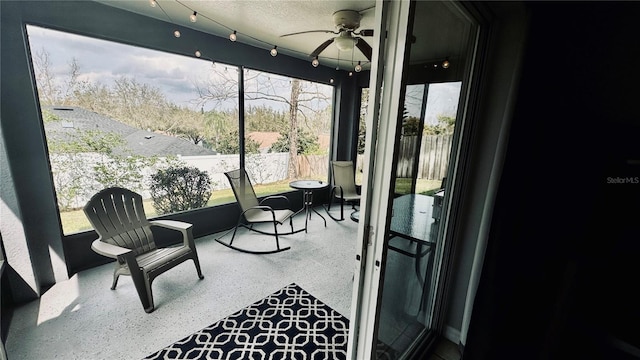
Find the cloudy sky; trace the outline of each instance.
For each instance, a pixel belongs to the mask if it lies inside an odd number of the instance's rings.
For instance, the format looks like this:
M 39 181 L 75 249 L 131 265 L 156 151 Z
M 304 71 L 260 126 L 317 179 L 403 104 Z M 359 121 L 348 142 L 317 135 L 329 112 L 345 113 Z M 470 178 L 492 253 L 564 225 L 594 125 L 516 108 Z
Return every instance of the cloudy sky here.
M 165 95 L 177 105 L 195 108 L 193 101 L 197 96 L 194 84 L 198 79 L 205 79 L 211 76 L 213 63 L 209 61 L 132 46 L 46 29 L 34 26 L 27 26 L 31 50 L 33 55 L 44 50 L 50 55 L 51 71 L 62 79 L 69 75 L 69 63 L 75 58 L 80 67 L 81 80 L 87 80 L 111 86 L 114 80 L 120 77 L 127 77 L 132 78 L 141 83 L 148 84 L 160 89 Z
M 61 80 L 68 76 L 70 62 L 75 58 L 80 67 L 80 79 L 109 86 L 118 78 L 125 77 L 134 79 L 138 82 L 150 85 L 159 89 L 171 101 L 176 105 L 189 107 L 195 110 L 199 110 L 197 103 L 198 96 L 195 84 L 204 79 L 214 79 L 217 73 L 211 68 L 215 65 L 220 72 L 223 64 L 214 64 L 208 60 L 200 59 L 137 47 L 28 25 L 27 29 L 31 51 L 34 56 L 40 52 L 45 51 L 49 54 L 52 73 Z M 436 115 L 441 114 L 455 116 L 460 88 L 460 83 L 430 84 L 425 123 L 437 124 Z M 410 116 L 419 117 L 424 86 L 413 86 L 408 89 L 406 104 Z M 204 107 L 209 111 L 216 104 L 210 103 Z M 235 107 L 238 102 L 232 101 L 228 107 Z

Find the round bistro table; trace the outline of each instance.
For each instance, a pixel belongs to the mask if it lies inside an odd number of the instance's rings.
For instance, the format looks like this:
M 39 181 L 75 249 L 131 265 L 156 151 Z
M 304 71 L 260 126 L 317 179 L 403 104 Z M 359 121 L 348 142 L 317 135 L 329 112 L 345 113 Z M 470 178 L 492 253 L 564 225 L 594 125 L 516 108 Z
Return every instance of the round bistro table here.
M 326 219 L 319 213 L 313 207 L 313 193 L 316 191 L 328 188 L 329 184 L 325 182 L 317 180 L 297 180 L 290 182 L 289 186 L 294 189 L 301 190 L 303 193 L 303 208 L 299 212 L 305 211 L 305 232 L 307 232 L 308 221 L 311 217 L 311 212 L 314 212 L 323 219 L 326 228 Z

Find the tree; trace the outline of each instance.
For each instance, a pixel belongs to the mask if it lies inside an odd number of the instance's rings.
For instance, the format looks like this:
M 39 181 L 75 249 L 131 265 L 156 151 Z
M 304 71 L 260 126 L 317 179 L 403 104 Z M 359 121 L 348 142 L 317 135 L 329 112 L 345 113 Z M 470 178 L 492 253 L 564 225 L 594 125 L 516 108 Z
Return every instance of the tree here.
M 455 117 L 448 115 L 440 114 L 437 115 L 438 123 L 434 125 L 425 125 L 424 132 L 422 132 L 426 135 L 436 135 L 453 134 L 455 127 Z
M 364 154 L 365 150 L 366 138 L 366 116 L 368 108 L 369 98 L 369 90 L 368 88 L 362 89 L 361 96 L 360 112 L 359 121 L 358 139 L 358 143 L 357 154 Z
M 76 58 L 72 58 L 68 64 L 69 70 L 65 78 L 61 79 L 56 77 L 51 70 L 52 65 L 50 55 L 44 48 L 35 52 L 34 62 L 35 72 L 39 98 L 42 104 L 49 105 L 72 105 L 73 94 L 81 83 L 79 80 L 80 70 L 80 66 Z
M 290 123 L 289 130 L 289 160 L 290 158 L 289 166 L 288 177 L 292 179 L 297 177 L 297 171 L 298 137 L 298 118 L 299 98 L 301 90 L 300 86 L 300 82 L 297 78 L 292 81 L 289 108 Z
M 173 106 L 171 112 L 171 117 L 175 120 L 175 124 L 171 129 L 171 134 L 184 139 L 196 145 L 200 144 L 206 141 L 208 133 L 204 113 L 199 113 L 184 107 Z
M 35 52 L 35 56 L 33 60 L 35 69 L 36 81 L 38 91 L 39 99 L 42 104 L 49 105 L 57 103 L 59 96 L 58 88 L 55 83 L 55 78 L 51 71 L 51 66 L 50 55 L 46 50 L 42 49 Z
M 419 132 L 420 118 L 410 116 L 404 119 L 403 118 L 402 129 L 402 135 L 405 136 L 412 136 L 419 135 Z
M 238 130 L 234 130 L 226 134 L 222 134 L 215 144 L 215 149 L 218 153 L 225 154 L 239 154 L 239 134 Z M 250 138 L 245 137 L 245 153 L 258 153 L 260 144 L 256 141 Z
M 311 154 L 318 153 L 320 149 L 318 141 L 318 137 L 310 133 L 306 132 L 299 128 L 298 131 L 297 150 L 297 154 Z M 269 151 L 270 152 L 289 152 L 290 146 L 290 141 L 289 136 L 290 132 L 286 131 L 280 132 L 280 137 L 273 143 Z
M 147 84 L 141 83 L 134 79 L 126 77 L 121 77 L 115 81 L 114 86 L 111 92 L 110 102 L 112 106 L 112 110 L 104 109 L 100 112 L 139 129 L 157 130 L 170 133 L 179 123 L 180 117 L 176 117 L 171 105 L 159 88 Z
M 264 105 L 258 106 L 252 106 L 250 105 L 245 108 L 245 128 L 249 131 L 278 132 L 289 126 L 288 119 L 284 112 Z
M 296 177 L 296 171 L 298 140 L 298 129 L 300 125 L 300 116 L 304 123 L 316 118 L 312 115 L 320 113 L 330 105 L 331 95 L 323 91 L 318 83 L 313 83 L 285 77 L 254 71 L 246 70 L 244 74 L 245 85 L 244 92 L 247 102 L 256 101 L 256 102 L 285 105 L 289 116 L 288 121 L 290 162 L 288 171 L 291 178 Z M 228 100 L 237 98 L 237 72 L 228 71 L 226 66 L 223 72 L 221 67 L 216 66 L 212 71 L 211 79 L 202 80 L 195 85 L 198 90 L 201 103 L 213 102 L 217 104 L 221 104 Z M 307 129 L 316 129 L 319 127 L 307 124 Z

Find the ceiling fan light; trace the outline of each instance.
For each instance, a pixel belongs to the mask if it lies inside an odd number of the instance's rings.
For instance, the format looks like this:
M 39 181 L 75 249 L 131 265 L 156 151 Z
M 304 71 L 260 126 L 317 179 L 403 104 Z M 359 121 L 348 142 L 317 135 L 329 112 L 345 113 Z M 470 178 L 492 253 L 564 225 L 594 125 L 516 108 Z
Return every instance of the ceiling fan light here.
M 342 33 L 339 37 L 335 37 L 334 42 L 337 48 L 342 51 L 349 51 L 353 50 L 353 47 L 357 41 L 358 40 L 353 38 L 349 35 L 343 36 Z

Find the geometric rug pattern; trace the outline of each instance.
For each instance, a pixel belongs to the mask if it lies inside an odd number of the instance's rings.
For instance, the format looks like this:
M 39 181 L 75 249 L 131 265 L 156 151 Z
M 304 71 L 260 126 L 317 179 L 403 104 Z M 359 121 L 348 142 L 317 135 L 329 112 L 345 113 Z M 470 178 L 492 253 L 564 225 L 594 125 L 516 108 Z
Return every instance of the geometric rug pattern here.
M 145 359 L 191 359 L 234 360 L 238 359 L 259 360 L 335 360 L 346 359 L 349 320 L 301 288 L 297 284 L 293 283 L 259 301 L 177 342 L 146 357 Z

